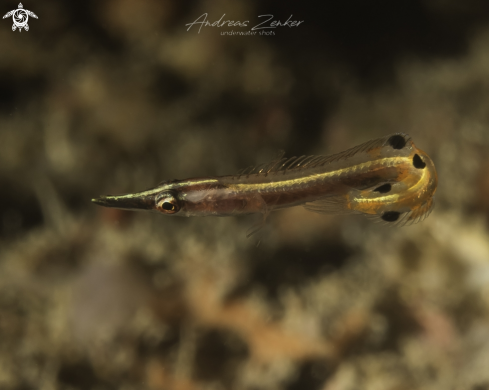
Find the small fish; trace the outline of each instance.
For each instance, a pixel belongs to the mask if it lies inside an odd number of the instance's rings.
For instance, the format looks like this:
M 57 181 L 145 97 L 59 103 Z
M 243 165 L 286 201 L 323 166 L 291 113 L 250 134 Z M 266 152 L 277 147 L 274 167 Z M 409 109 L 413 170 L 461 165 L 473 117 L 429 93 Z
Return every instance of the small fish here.
M 260 229 L 271 211 L 300 205 L 315 213 L 337 214 L 362 213 L 376 221 L 399 226 L 420 222 L 429 215 L 434 206 L 434 196 L 437 185 L 437 175 L 433 162 L 426 153 L 416 148 L 409 135 L 402 133 L 397 133 L 370 141 L 340 153 L 328 156 L 304 156 L 288 158 L 278 158 L 269 163 L 248 168 L 235 175 L 228 176 L 195 178 L 162 182 L 157 187 L 137 193 L 96 198 L 91 201 L 102 206 L 124 209 L 157 211 L 167 215 L 184 216 L 227 216 L 260 213 L 264 216 L 262 223 L 250 230 L 248 236 Z

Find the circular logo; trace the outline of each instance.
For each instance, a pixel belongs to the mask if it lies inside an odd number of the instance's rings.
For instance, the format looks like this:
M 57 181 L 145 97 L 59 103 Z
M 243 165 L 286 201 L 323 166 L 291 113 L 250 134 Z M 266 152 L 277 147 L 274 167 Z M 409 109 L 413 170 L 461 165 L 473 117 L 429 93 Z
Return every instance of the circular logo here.
M 25 31 L 29 31 L 29 26 L 27 23 L 30 16 L 36 19 L 38 19 L 37 15 L 31 11 L 24 9 L 22 3 L 19 2 L 18 9 L 10 11 L 3 16 L 3 19 L 12 16 L 13 21 L 12 30 L 16 32 L 17 28 L 20 33 L 23 28 Z
M 16 9 L 13 15 L 13 21 L 15 25 L 19 28 L 25 27 L 27 25 L 28 17 L 26 10 L 22 9 Z

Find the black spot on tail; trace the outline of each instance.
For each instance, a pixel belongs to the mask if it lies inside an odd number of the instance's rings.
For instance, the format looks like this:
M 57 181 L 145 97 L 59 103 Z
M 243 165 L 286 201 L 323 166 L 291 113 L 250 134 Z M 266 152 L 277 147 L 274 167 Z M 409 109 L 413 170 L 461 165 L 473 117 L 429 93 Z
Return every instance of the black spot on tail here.
M 382 219 L 383 220 L 387 222 L 394 222 L 398 220 L 400 216 L 400 213 L 395 211 L 387 211 L 389 212 L 384 212 L 381 217 Z
M 396 134 L 396 135 L 391 136 L 388 140 L 388 144 L 394 149 L 401 149 L 405 147 L 406 143 L 406 142 L 405 138 L 401 135 Z
M 385 193 L 389 193 L 387 192 L 391 191 L 391 184 L 387 183 L 387 184 L 382 185 L 373 190 L 375 191 L 373 192 Z
M 421 158 L 418 154 L 415 154 L 413 158 L 413 165 L 418 169 L 422 169 L 426 167 L 426 164 Z

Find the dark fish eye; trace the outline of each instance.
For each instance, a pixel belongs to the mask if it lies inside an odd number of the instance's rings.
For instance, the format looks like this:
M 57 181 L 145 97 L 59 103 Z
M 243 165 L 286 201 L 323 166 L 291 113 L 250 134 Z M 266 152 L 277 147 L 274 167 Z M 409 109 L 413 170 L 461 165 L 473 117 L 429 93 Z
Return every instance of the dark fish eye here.
M 400 135 L 397 134 L 392 136 L 388 139 L 388 144 L 394 149 L 401 149 L 405 147 L 406 143 L 406 141 L 404 137 Z
M 383 220 L 387 222 L 394 222 L 398 220 L 400 216 L 400 213 L 395 211 L 386 211 L 388 212 L 384 212 L 381 217 L 382 219 Z
M 426 167 L 426 164 L 421 158 L 418 154 L 415 154 L 413 158 L 413 166 L 418 169 L 422 169 Z
M 164 210 L 173 211 L 174 211 L 175 207 L 172 203 L 168 202 L 163 202 L 162 207 Z
M 167 214 L 172 214 L 177 213 L 180 209 L 180 207 L 178 201 L 175 197 L 171 195 L 169 195 L 162 197 L 157 203 L 157 207 L 160 212 Z
M 384 193 L 388 193 L 391 189 L 392 188 L 391 184 L 387 183 L 380 186 L 375 189 L 374 188 L 374 192 Z

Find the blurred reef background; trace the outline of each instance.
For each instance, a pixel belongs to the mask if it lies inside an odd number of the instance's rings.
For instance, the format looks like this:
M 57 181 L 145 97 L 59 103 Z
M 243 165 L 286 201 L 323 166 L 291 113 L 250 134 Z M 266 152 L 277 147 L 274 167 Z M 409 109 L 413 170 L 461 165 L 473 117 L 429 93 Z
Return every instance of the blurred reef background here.
M 0 23 L 0 390 L 230 390 L 328 390 L 489 389 L 489 2 L 482 0 L 398 0 L 324 2 L 125 0 L 70 2 L 58 0 L 26 1 L 23 5 L 40 19 L 29 18 L 30 31 L 11 32 L 11 17 Z M 390 229 L 368 222 L 367 218 L 317 215 L 298 208 L 275 212 L 262 233 L 246 240 L 246 232 L 256 218 L 179 218 L 106 209 L 92 205 L 90 199 L 99 195 L 140 191 L 167 179 L 232 174 L 249 165 L 271 160 L 282 149 L 288 155 L 336 153 L 368 140 L 398 131 L 406 132 L 434 161 L 440 177 L 435 210 L 426 221 L 410 227 Z M 266 13 L 278 20 L 302 20 L 301 26 L 276 28 L 270 36 L 227 36 L 224 31 L 249 31 Z M 222 18 L 250 22 L 247 28 L 186 27 L 206 12 L 211 23 Z M 2 1 L 2 13 L 17 8 L 15 1 Z

